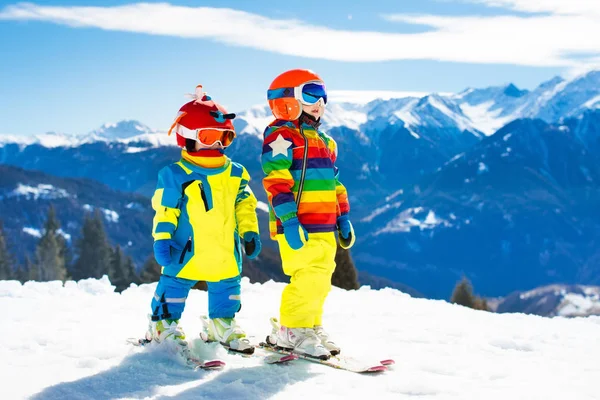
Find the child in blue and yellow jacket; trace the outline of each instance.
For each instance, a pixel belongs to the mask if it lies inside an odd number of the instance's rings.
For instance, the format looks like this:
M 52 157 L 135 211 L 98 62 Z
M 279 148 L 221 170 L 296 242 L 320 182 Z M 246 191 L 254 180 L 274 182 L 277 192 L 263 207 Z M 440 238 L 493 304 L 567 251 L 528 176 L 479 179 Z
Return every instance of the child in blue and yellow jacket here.
M 234 117 L 202 91 L 202 86 L 197 86 L 194 99 L 181 108 L 169 132 L 175 131 L 178 145 L 183 148 L 181 160 L 163 168 L 159 173 L 157 187 L 151 202 L 155 213 L 153 231 L 155 258 L 162 267 L 162 273 L 151 303 L 152 314 L 147 339 L 159 342 L 171 340 L 182 346 L 188 346 L 179 323 L 189 291 L 199 281 L 207 281 L 209 316 L 201 318 L 205 328 L 203 339 L 219 342 L 232 350 L 249 353 L 254 351 L 243 331 L 236 323 L 234 317 L 241 307 L 240 296 L 240 281 L 242 265 L 242 242 L 247 256 L 252 259 L 258 255 L 261 249 L 256 211 L 257 201 L 248 184 L 250 179 L 247 170 L 224 155 L 224 150 L 236 138 L 232 121 Z

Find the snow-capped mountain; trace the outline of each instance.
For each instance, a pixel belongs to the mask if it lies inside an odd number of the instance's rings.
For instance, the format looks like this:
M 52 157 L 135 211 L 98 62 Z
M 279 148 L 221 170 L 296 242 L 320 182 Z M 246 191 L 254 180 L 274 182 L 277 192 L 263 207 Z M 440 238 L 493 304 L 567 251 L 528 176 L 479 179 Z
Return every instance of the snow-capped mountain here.
M 568 119 L 561 124 L 548 124 L 540 120 L 516 120 L 476 145 L 467 152 L 451 159 L 438 171 L 384 201 L 358 223 L 355 230 L 363 232 L 352 255 L 367 269 L 382 271 L 382 275 L 399 280 L 431 296 L 446 298 L 463 274 L 471 279 L 476 290 L 489 296 L 498 296 L 516 290 L 523 290 L 557 282 L 600 284 L 599 256 L 600 230 L 600 213 L 596 205 L 600 202 L 600 148 L 599 144 L 600 110 L 590 110 L 580 117 Z
M 348 189 L 359 240 L 352 254 L 367 272 L 410 285 L 427 296 L 448 297 L 455 281 L 467 272 L 482 295 L 503 295 L 512 290 L 523 290 L 564 279 L 572 283 L 594 284 L 593 243 L 585 242 L 577 231 L 588 231 L 588 238 L 596 238 L 595 225 L 588 219 L 593 213 L 594 186 L 598 181 L 600 158 L 599 86 L 600 70 L 567 79 L 555 78 L 530 91 L 522 90 L 511 84 L 483 89 L 469 89 L 457 94 L 431 94 L 365 101 L 331 101 L 323 119 L 323 128 L 338 141 L 340 178 Z M 0 162 L 64 177 L 84 177 L 100 181 L 115 189 L 150 196 L 155 189 L 157 170 L 179 157 L 173 136 L 152 130 L 135 121 L 106 125 L 86 135 L 44 134 L 34 138 L 0 137 Z M 267 202 L 261 183 L 263 173 L 260 164 L 262 131 L 272 119 L 268 106 L 260 105 L 238 113 L 235 121 L 238 137 L 227 151 L 229 156 L 247 167 L 252 177 L 251 186 L 261 202 Z M 547 228 L 547 232 L 526 230 L 528 220 Z M 537 245 L 524 248 L 518 246 L 532 241 Z M 265 235 L 268 229 L 263 218 L 261 230 Z M 522 117 L 535 117 L 541 120 L 514 120 Z
M 549 285 L 528 291 L 512 293 L 499 301 L 494 310 L 500 313 L 512 313 L 516 312 L 546 316 L 577 317 L 595 315 L 600 315 L 600 286 L 572 285 Z
M 125 120 L 118 123 L 108 124 L 110 123 L 105 124 L 100 128 L 90 132 L 90 136 L 96 136 L 108 139 L 127 139 L 132 137 L 146 134 L 157 133 L 157 132 L 135 120 Z

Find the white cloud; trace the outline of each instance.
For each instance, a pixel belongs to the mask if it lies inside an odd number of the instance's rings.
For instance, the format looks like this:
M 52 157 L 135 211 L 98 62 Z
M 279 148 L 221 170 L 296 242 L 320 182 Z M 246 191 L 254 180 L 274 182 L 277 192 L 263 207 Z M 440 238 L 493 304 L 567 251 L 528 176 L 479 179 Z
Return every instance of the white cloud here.
M 156 4 L 142 3 L 111 7 L 76 7 L 44 6 L 26 3 L 7 6 L 0 13 L 0 20 L 40 20 L 76 27 L 92 27 L 100 29 L 192 38 L 205 38 L 232 45 L 248 47 L 288 55 L 342 61 L 364 62 L 419 59 L 475 63 L 499 63 L 534 66 L 574 66 L 586 63 L 585 56 L 600 56 L 600 2 L 591 0 L 461 0 L 493 7 L 502 7 L 517 11 L 539 13 L 531 15 L 475 16 L 452 16 L 396 14 L 383 16 L 387 20 L 429 26 L 430 31 L 418 33 L 396 33 L 338 30 L 294 20 L 272 19 L 255 14 L 226 8 L 192 7 L 176 6 L 164 3 Z M 316 45 L 312 46 L 289 46 L 299 38 Z

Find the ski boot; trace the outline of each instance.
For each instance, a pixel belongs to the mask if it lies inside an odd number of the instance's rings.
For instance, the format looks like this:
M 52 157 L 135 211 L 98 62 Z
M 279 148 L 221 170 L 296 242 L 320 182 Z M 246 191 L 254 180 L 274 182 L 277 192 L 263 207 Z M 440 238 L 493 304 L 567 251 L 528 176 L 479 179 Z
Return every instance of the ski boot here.
M 255 349 L 246 337 L 245 333 L 237 324 L 234 318 L 218 318 L 210 319 L 203 315 L 201 318 L 204 328 L 200 335 L 203 341 L 208 342 L 218 342 L 230 351 L 246 354 L 253 354 Z
M 276 318 L 271 318 L 271 322 L 273 329 L 272 333 L 267 337 L 267 341 L 272 345 L 294 353 L 319 359 L 326 360 L 330 358 L 331 354 L 329 350 L 322 345 L 321 341 L 313 328 L 288 328 L 284 326 L 280 326 Z
M 340 347 L 335 344 L 329 337 L 328 333 L 324 330 L 322 326 L 318 325 L 314 327 L 315 333 L 320 340 L 322 345 L 330 352 L 332 356 L 339 355 L 341 351 Z

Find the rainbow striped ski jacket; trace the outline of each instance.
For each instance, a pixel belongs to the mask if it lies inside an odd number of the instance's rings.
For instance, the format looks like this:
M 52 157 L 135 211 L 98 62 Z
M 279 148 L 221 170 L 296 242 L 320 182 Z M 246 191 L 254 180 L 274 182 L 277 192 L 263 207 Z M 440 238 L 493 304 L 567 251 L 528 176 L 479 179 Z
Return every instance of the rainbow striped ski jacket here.
M 264 133 L 263 148 L 261 161 L 264 173 L 263 184 L 269 200 L 270 232 L 272 238 L 284 232 L 281 223 L 297 216 L 301 224 L 311 233 L 334 232 L 337 226 L 337 217 L 348 213 L 350 208 L 346 189 L 338 180 L 338 170 L 335 166 L 337 155 L 337 144 L 331 137 L 308 124 L 295 121 L 274 120 L 266 129 Z

